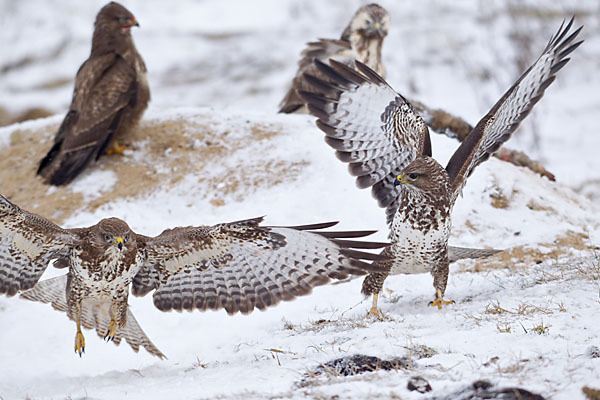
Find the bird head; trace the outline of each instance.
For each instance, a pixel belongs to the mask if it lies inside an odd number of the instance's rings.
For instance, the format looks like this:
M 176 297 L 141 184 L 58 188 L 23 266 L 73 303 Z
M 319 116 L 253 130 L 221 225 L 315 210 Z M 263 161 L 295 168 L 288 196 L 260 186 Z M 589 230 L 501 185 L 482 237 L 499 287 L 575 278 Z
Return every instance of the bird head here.
M 96 18 L 96 22 L 95 23 L 96 29 L 100 29 L 111 35 L 117 34 L 128 35 L 131 27 L 135 26 L 139 27 L 139 24 L 133 14 L 119 3 L 114 2 L 110 2 L 100 10 Z
M 106 248 L 115 247 L 120 251 L 126 250 L 135 247 L 135 235 L 124 221 L 116 218 L 102 219 L 94 228 L 96 241 Z
M 447 195 L 449 188 L 449 179 L 446 171 L 437 161 L 430 157 L 426 156 L 422 156 L 417 158 L 410 164 L 398 175 L 394 181 L 394 186 L 403 185 L 407 190 L 414 191 L 418 191 L 428 193 L 437 193 Z
M 390 17 L 387 11 L 382 7 L 376 4 L 370 4 L 360 8 L 355 14 L 350 23 L 342 35 L 342 39 L 350 40 L 350 36 L 357 34 L 369 38 L 373 38 L 378 37 L 382 39 L 387 35 L 390 23 Z

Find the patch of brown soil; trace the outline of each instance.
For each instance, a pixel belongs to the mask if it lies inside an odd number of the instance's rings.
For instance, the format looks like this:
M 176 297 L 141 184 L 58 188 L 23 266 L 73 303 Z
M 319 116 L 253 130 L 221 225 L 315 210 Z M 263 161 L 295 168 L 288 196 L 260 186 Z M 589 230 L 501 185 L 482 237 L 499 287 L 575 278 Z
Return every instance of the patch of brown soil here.
M 126 144 L 132 151 L 122 156 L 114 155 L 101 157 L 98 162 L 89 166 L 82 176 L 94 169 L 115 171 L 117 181 L 113 188 L 86 202 L 81 194 L 72 191 L 69 185 L 51 189 L 36 176 L 37 164 L 51 146 L 58 124 L 52 124 L 40 129 L 16 129 L 11 136 L 10 146 L 0 148 L 0 193 L 23 208 L 42 215 L 60 223 L 76 211 L 81 209 L 91 211 L 118 198 L 138 197 L 161 188 L 170 188 L 177 184 L 189 173 L 196 172 L 197 184 L 205 187 L 206 196 L 213 205 L 221 206 L 226 204 L 226 199 L 240 200 L 258 188 L 267 188 L 297 177 L 307 162 L 292 162 L 270 156 L 268 140 L 281 133 L 275 128 L 257 123 L 248 122 L 243 134 L 232 135 L 229 130 L 216 128 L 209 119 L 204 123 L 192 122 L 181 117 L 168 120 L 144 121 L 128 135 Z M 263 140 L 265 150 L 263 156 L 254 158 L 245 165 L 229 165 L 226 161 L 235 153 Z M 213 170 L 212 166 L 219 166 L 218 171 Z
M 549 259 L 557 260 L 562 256 L 567 254 L 572 250 L 592 249 L 587 234 L 569 231 L 566 235 L 558 238 L 551 243 L 543 243 L 537 244 L 535 248 L 520 246 L 505 250 L 490 257 L 483 259 L 478 259 L 474 266 L 474 270 L 478 272 L 495 269 L 510 268 L 524 268 L 536 263 Z M 545 248 L 543 252 L 539 248 Z
M 491 200 L 491 205 L 495 208 L 501 209 L 505 209 L 509 207 L 510 201 L 508 197 L 503 193 L 502 193 L 500 189 L 496 187 L 496 190 L 489 195 Z
M 549 206 L 541 204 L 532 199 L 527 203 L 527 207 L 532 210 L 537 211 L 545 211 L 550 214 L 557 214 L 556 210 L 553 208 Z

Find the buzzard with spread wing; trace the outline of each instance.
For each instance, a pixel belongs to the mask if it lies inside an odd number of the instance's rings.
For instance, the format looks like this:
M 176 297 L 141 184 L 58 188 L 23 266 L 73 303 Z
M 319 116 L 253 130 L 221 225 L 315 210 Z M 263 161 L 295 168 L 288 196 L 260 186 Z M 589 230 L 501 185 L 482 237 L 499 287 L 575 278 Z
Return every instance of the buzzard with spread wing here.
M 583 42 L 573 43 L 582 27 L 571 33 L 572 20 L 566 25 L 562 24 L 537 60 L 501 98 L 473 129 L 451 158 L 445 169 L 431 157 L 431 145 L 427 126 L 406 99 L 395 91 L 375 72 L 367 66 L 357 61 L 355 70 L 335 61 L 330 61 L 330 66 L 316 60 L 314 64 L 327 81 L 305 74 L 305 78 L 321 95 L 309 92 L 300 92 L 312 113 L 318 117 L 317 126 L 326 133 L 326 142 L 335 149 L 340 160 L 349 163 L 349 170 L 360 188 L 370 187 L 380 206 L 385 207 L 392 245 L 382 253 L 392 257 L 388 273 L 372 273 L 364 280 L 362 292 L 366 295 L 374 294 L 371 313 L 378 314 L 377 298 L 387 274 L 432 272 L 434 279 L 435 299 L 431 304 L 441 306 L 448 303 L 443 299 L 449 271 L 449 257 L 448 238 L 450 233 L 452 208 L 469 175 L 507 140 L 544 94 L 546 88 L 554 81 L 556 74 L 570 59 L 566 57 Z
M 298 70 L 290 88 L 281 102 L 279 113 L 292 113 L 303 107 L 305 103 L 298 94 L 298 90 L 314 91 L 313 87 L 305 81 L 303 74 L 309 73 L 322 79 L 327 79 L 314 67 L 313 59 L 324 60 L 333 59 L 352 66 L 355 59 L 366 64 L 384 77 L 385 71 L 381 56 L 381 51 L 383 40 L 388 32 L 390 21 L 389 15 L 384 8 L 376 4 L 370 4 L 359 8 L 339 39 L 320 39 L 314 42 L 309 42 L 301 54 L 301 58 L 298 64 Z
M 74 92 L 71 105 L 55 137 L 53 146 L 40 162 L 37 172 L 47 184 L 58 185 L 67 184 L 79 174 L 92 160 L 96 160 L 107 151 L 123 153 L 124 147 L 118 146 L 116 139 L 121 138 L 136 125 L 146 108 L 150 98 L 149 87 L 146 78 L 146 67 L 133 42 L 130 31 L 131 26 L 140 26 L 134 17 L 126 8 L 112 1 L 101 9 L 96 18 L 90 57 L 81 65 L 76 75 Z
M 155 238 L 137 234 L 122 220 L 115 218 L 103 219 L 93 226 L 85 228 L 65 229 L 36 214 L 27 212 L 0 195 L 0 294 L 14 295 L 21 291 L 26 299 L 52 303 L 55 308 L 66 311 L 69 318 L 76 322 L 75 351 L 81 356 L 86 346 L 80 327 L 95 328 L 99 335 L 118 344 L 123 337 L 137 352 L 140 345 L 156 356 L 164 357 L 143 332 L 128 309 L 129 286 L 135 296 L 142 296 L 154 290 L 154 304 L 160 311 L 224 309 L 230 314 L 251 312 L 256 308 L 263 310 L 280 302 L 310 293 L 313 287 L 325 284 L 332 279 L 344 279 L 350 275 L 385 270 L 376 264 L 386 258 L 362 250 L 386 247 L 385 243 L 351 240 L 369 235 L 375 231 L 322 231 L 337 223 L 325 223 L 292 227 L 262 226 L 260 218 L 200 227 L 182 227 L 166 230 Z M 55 267 L 68 268 L 68 275 L 37 283 L 49 263 L 54 260 Z

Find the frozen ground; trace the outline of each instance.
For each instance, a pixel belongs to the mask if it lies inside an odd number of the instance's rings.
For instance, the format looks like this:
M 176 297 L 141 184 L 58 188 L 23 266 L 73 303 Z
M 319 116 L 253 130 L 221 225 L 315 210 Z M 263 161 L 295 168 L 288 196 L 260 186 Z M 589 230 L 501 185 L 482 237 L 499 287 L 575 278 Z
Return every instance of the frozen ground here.
M 600 142 L 595 123 L 599 107 L 600 9 L 597 2 L 495 2 L 389 2 L 381 2 L 392 14 L 393 26 L 383 48 L 390 83 L 400 92 L 455 113 L 475 123 L 529 63 L 533 61 L 564 17 L 576 13 L 585 41 L 509 145 L 525 150 L 558 176 L 556 184 L 493 159 L 475 171 L 455 209 L 452 244 L 509 249 L 499 256 L 483 262 L 463 262 L 453 265 L 447 295 L 458 303 L 441 312 L 426 306 L 433 293 L 430 275 L 396 276 L 386 280 L 386 293 L 380 304 L 387 318 L 380 322 L 364 317 L 370 303 L 359 294 L 360 280 L 316 289 L 313 295 L 247 316 L 228 317 L 224 312 L 164 314 L 154 308 L 150 298 L 131 299 L 132 310 L 149 337 L 169 358 L 165 361 L 105 343 L 88 331 L 86 354 L 81 360 L 71 352 L 75 325 L 47 305 L 0 297 L 0 398 L 211 398 L 428 398 L 447 394 L 482 378 L 502 386 L 520 386 L 554 399 L 583 398 L 582 385 L 600 388 L 600 358 L 593 358 L 592 346 L 600 347 L 600 267 L 595 248 L 600 242 L 600 208 L 592 201 L 600 192 L 593 184 L 600 180 L 600 159 L 595 154 Z M 165 10 L 164 2 L 132 1 L 124 3 L 139 19 L 142 29 L 133 32 L 136 43 L 148 66 L 153 100 L 143 122 L 151 124 L 178 118 L 225 127 L 241 140 L 252 135 L 248 125 L 266 124 L 279 133 L 235 151 L 221 165 L 195 169 L 174 185 L 158 188 L 150 195 L 117 199 L 92 211 L 76 211 L 62 223 L 67 227 L 91 225 L 104 216 L 124 217 L 136 232 L 154 235 L 171 226 L 207 224 L 264 215 L 270 224 L 297 224 L 339 219 L 342 229 L 380 229 L 374 239 L 385 239 L 384 215 L 366 191 L 358 191 L 343 166 L 326 146 L 309 116 L 280 116 L 273 114 L 293 74 L 303 43 L 316 37 L 337 37 L 360 1 L 232 1 L 177 2 Z M 37 106 L 62 115 L 69 104 L 74 73 L 88 54 L 93 18 L 104 2 L 0 2 L 0 106 L 12 114 Z M 223 168 L 241 172 L 265 158 L 289 162 L 300 167 L 269 185 L 224 196 L 215 204 L 206 183 Z M 413 360 L 412 369 L 345 377 L 312 377 L 304 375 L 321 363 L 356 352 L 386 358 L 406 356 Z M 109 176 L 101 191 L 111 191 L 118 182 L 110 171 L 88 171 L 64 193 L 84 193 L 91 200 L 98 196 L 94 181 Z M 51 119 L 0 129 L 0 144 L 7 147 L 14 129 L 39 129 L 59 121 Z M 424 395 L 406 390 L 407 379 L 419 374 L 430 382 L 434 392 Z M 443 161 L 450 156 L 456 142 L 435 135 L 434 154 Z M 0 194 L 13 190 L 0 181 Z

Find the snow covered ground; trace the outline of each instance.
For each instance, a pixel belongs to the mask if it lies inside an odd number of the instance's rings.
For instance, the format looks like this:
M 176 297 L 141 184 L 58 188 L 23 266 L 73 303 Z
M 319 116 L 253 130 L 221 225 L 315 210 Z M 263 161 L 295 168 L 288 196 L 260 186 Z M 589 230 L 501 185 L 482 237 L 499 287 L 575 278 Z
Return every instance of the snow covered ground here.
M 387 318 L 380 322 L 364 316 L 371 303 L 360 296 L 360 280 L 316 289 L 313 295 L 247 316 L 228 317 L 225 312 L 191 313 L 162 313 L 154 308 L 150 297 L 130 300 L 134 316 L 169 360 L 159 361 L 142 350 L 137 355 L 125 344 L 115 348 L 86 331 L 86 355 L 80 359 L 72 353 L 75 325 L 49 306 L 0 296 L 0 398 L 232 398 L 421 398 L 440 397 L 482 378 L 501 386 L 519 386 L 555 399 L 583 398 L 582 385 L 600 388 L 600 358 L 593 356 L 592 346 L 600 347 L 600 260 L 595 252 L 600 241 L 600 207 L 592 200 L 599 195 L 600 159 L 595 153 L 600 143 L 594 124 L 599 107 L 600 9 L 597 2 L 528 2 L 380 2 L 392 13 L 392 28 L 383 46 L 389 81 L 399 92 L 457 114 L 474 124 L 537 56 L 564 17 L 577 13 L 576 24 L 584 23 L 583 44 L 509 144 L 537 158 L 558 177 L 556 184 L 494 158 L 476 169 L 455 209 L 452 244 L 509 249 L 500 255 L 484 261 L 464 261 L 453 265 L 446 295 L 457 303 L 441 312 L 426 306 L 434 291 L 428 274 L 389 277 L 380 304 Z M 159 188 L 149 195 L 119 198 L 90 211 L 85 207 L 63 220 L 66 227 L 87 226 L 106 216 L 121 216 L 137 232 L 154 235 L 171 226 L 208 224 L 265 215 L 269 224 L 290 225 L 339 219 L 339 229 L 380 229 L 373 239 L 383 240 L 387 234 L 383 214 L 367 192 L 357 190 L 345 167 L 332 154 L 310 116 L 273 114 L 295 71 L 295 63 L 304 43 L 315 37 L 337 37 L 361 1 L 181 1 L 166 7 L 164 1 L 125 1 L 142 26 L 132 34 L 147 64 L 153 100 L 143 119 L 148 126 L 181 118 L 188 122 L 191 138 L 204 134 L 193 127 L 205 125 L 228 131 L 247 146 L 235 149 L 220 165 L 195 169 L 175 184 Z M 63 115 L 69 104 L 75 72 L 88 53 L 93 19 L 103 2 L 46 1 L 0 2 L 0 106 L 12 114 L 37 106 Z M 412 368 L 347 376 L 313 377 L 306 373 L 321 363 L 356 352 L 386 358 L 405 356 L 412 360 Z M 221 171 L 263 171 L 255 165 L 272 165 L 277 181 L 224 195 L 215 203 L 209 178 L 222 177 Z M 119 183 L 110 170 L 89 170 L 63 193 L 83 193 L 90 202 Z M 60 116 L 0 129 L 0 146 L 7 147 L 15 130 L 40 129 L 59 122 Z M 447 161 L 457 143 L 434 134 L 434 156 Z M 434 390 L 426 396 L 406 389 L 408 378 L 422 375 Z M 252 143 L 253 126 L 267 126 L 277 133 Z M 279 161 L 295 167 L 280 175 L 276 169 Z M 15 190 L 0 180 L 0 194 Z M 93 183 L 108 176 L 108 184 L 99 189 Z M 144 152 L 139 152 L 126 154 L 133 162 Z M 49 269 L 45 278 L 63 272 Z

